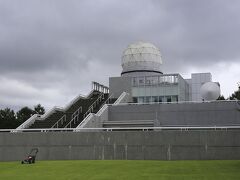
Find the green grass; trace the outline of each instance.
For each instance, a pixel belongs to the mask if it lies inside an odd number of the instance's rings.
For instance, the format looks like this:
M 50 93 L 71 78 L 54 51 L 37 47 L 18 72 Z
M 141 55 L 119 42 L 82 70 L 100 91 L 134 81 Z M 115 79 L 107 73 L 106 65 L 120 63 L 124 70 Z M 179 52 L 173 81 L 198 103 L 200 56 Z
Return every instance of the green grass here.
M 36 164 L 24 165 L 20 164 L 20 162 L 0 162 L 0 180 L 25 180 L 29 179 L 36 180 L 40 179 L 43 180 L 80 180 L 78 179 L 87 180 L 93 180 L 97 179 L 106 180 L 122 180 L 134 179 L 138 180 L 145 179 L 143 180 L 176 179 L 212 179 L 210 180 L 218 179 L 218 180 L 222 179 L 226 180 L 231 179 L 240 179 L 240 160 L 228 161 L 173 161 L 123 161 L 97 161 L 78 160 L 74 161 L 37 161 Z

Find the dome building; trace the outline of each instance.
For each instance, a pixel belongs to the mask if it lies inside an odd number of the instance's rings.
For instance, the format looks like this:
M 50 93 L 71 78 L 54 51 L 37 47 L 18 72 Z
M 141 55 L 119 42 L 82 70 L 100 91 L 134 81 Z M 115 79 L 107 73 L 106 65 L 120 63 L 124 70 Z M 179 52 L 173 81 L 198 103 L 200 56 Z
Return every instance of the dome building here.
M 129 45 L 126 50 L 124 50 L 122 57 L 122 70 L 123 68 L 121 75 L 124 76 L 138 76 L 157 75 L 162 74 L 161 68 L 162 62 L 161 53 L 160 55 L 160 50 L 155 46 L 153 44 L 140 41 Z
M 219 84 L 212 82 L 207 82 L 202 85 L 200 90 L 201 96 L 203 99 L 204 100 L 208 101 L 215 100 L 220 96 L 220 89 Z
M 162 63 L 163 65 L 162 57 L 160 51 L 156 46 L 151 43 L 147 42 L 140 41 L 131 44 L 123 51 L 122 58 L 122 70 L 121 77 L 110 77 L 109 82 L 110 93 L 117 98 L 122 92 L 126 92 L 130 94 L 132 102 L 139 103 L 164 102 L 189 101 L 201 101 L 205 98 L 202 97 L 200 89 L 201 89 L 202 85 L 208 82 L 212 82 L 212 77 L 210 73 L 192 73 L 190 79 L 184 79 L 179 73 L 167 74 L 163 74 L 162 69 Z M 220 86 L 218 82 L 219 88 Z

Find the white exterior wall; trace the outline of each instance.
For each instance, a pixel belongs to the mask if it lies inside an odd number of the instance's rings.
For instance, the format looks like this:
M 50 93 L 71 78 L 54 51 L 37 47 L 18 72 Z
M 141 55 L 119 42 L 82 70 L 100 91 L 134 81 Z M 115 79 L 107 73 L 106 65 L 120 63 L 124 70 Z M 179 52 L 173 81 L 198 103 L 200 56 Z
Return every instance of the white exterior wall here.
M 139 84 L 139 79 L 136 80 L 137 85 L 133 85 L 132 78 L 135 78 L 133 77 L 118 77 L 110 78 L 110 93 L 116 95 L 116 99 L 123 91 L 127 92 L 133 96 L 131 97 L 136 97 L 159 96 L 178 96 L 178 101 L 202 101 L 202 98 L 200 93 L 200 89 L 203 84 L 207 82 L 212 82 L 212 77 L 211 73 L 193 73 L 195 74 L 191 74 L 191 79 L 183 79 L 179 74 L 178 77 L 178 83 L 162 84 L 160 82 L 150 81 L 153 84 L 147 85 L 145 84 L 146 78 L 150 78 L 151 76 L 138 76 L 134 77 L 142 78 L 143 82 L 142 83 L 144 84 Z M 151 77 L 164 77 L 178 75 L 176 74 L 162 74 L 164 75 L 153 76 Z M 124 82 L 127 80 L 127 83 Z
M 189 101 L 192 101 L 192 79 L 185 79 L 185 80 L 189 86 L 189 91 L 188 89 L 189 93 Z
M 200 93 L 200 89 L 203 84 L 207 82 L 212 82 L 212 77 L 211 73 L 195 73 L 191 74 L 191 94 L 190 94 L 192 101 L 202 101 L 202 98 Z

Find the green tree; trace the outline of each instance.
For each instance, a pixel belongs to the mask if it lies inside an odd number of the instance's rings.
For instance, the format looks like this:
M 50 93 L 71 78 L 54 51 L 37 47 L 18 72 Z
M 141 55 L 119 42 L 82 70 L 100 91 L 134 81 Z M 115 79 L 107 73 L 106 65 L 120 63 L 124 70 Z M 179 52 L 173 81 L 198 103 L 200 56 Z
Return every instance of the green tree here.
M 16 114 L 17 120 L 20 124 L 27 120 L 28 119 L 34 114 L 34 110 L 33 110 L 30 108 L 26 106 L 27 107 L 24 107 L 17 112 Z
M 39 105 L 34 106 L 34 113 L 42 115 L 45 113 L 45 109 L 42 105 L 41 107 L 41 104 L 37 104 Z
M 238 83 L 238 90 L 233 93 L 229 98 L 231 100 L 237 99 L 240 100 L 240 83 Z
M 220 95 L 217 100 L 225 100 L 225 97 L 222 95 Z
M 9 129 L 16 128 L 18 124 L 17 124 L 15 115 L 14 111 L 9 108 L 4 108 L 6 109 L 0 109 L 0 129 Z

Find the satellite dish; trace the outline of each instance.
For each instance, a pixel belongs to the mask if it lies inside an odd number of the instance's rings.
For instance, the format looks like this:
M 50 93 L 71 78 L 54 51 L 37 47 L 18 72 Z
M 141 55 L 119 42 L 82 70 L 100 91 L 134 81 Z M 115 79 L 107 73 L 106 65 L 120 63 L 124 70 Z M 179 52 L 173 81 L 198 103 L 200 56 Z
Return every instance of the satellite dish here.
M 201 96 L 204 100 L 208 101 L 215 100 L 220 96 L 220 88 L 218 84 L 213 82 L 209 82 L 205 83 L 201 86 L 200 91 Z

